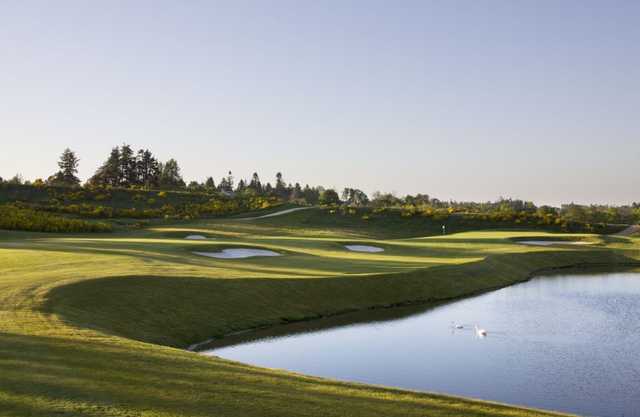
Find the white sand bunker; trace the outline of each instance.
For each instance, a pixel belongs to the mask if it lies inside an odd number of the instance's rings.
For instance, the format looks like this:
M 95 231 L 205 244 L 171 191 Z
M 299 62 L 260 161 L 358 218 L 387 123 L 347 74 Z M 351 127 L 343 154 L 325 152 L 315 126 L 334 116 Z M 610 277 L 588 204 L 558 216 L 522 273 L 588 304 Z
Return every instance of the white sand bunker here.
M 191 240 L 205 240 L 208 238 L 202 235 L 189 235 L 184 238 L 184 239 Z
M 561 244 L 576 245 L 586 245 L 593 244 L 593 242 L 581 241 L 563 241 L 541 240 L 529 240 L 525 241 L 518 241 L 518 243 L 526 245 L 539 246 L 548 246 Z
M 363 245 L 345 245 L 345 249 L 346 248 L 351 251 L 360 252 L 368 252 L 373 253 L 378 252 L 382 252 L 385 250 L 382 248 L 373 246 Z
M 225 249 L 219 252 L 192 252 L 197 255 L 211 257 L 221 259 L 235 259 L 255 257 L 266 257 L 281 256 L 281 254 L 270 250 L 259 249 L 239 248 L 233 248 L 229 249 Z

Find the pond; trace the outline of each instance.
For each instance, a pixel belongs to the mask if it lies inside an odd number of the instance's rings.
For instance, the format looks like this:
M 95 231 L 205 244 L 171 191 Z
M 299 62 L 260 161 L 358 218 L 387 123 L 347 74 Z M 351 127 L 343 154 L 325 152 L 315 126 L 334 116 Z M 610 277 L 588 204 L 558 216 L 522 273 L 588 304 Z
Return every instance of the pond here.
M 618 417 L 640 415 L 640 273 L 600 273 L 544 277 L 478 296 L 434 307 L 403 317 L 402 309 L 387 310 L 394 318 L 375 317 L 370 321 L 325 328 L 321 322 L 280 328 L 276 332 L 289 331 L 293 334 L 256 339 L 210 350 L 203 353 L 266 367 L 285 369 L 316 376 L 457 395 L 594 416 Z M 487 331 L 487 337 L 480 337 L 474 329 L 475 324 Z

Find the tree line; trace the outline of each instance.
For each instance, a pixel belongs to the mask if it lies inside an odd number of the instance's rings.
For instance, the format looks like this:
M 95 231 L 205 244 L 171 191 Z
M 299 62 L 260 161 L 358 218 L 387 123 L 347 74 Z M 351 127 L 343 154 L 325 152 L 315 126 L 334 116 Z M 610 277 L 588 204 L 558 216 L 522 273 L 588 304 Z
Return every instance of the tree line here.
M 287 183 L 280 171 L 276 175 L 274 184 L 263 182 L 257 172 L 253 173 L 250 180 L 240 179 L 237 183 L 231 170 L 216 183 L 211 175 L 204 182 L 193 181 L 185 183 L 178 162 L 173 158 L 163 162 L 159 161 L 149 149 L 140 149 L 136 153 L 129 144 L 113 148 L 105 161 L 85 184 L 88 187 L 147 189 L 166 189 L 219 194 L 229 197 L 237 196 L 273 198 L 284 201 L 315 205 L 370 208 L 380 213 L 386 210 L 396 211 L 405 215 L 430 215 L 434 213 L 491 215 L 496 218 L 512 218 L 561 219 L 568 221 L 587 223 L 634 223 L 640 221 L 640 203 L 623 206 L 565 204 L 561 207 L 537 206 L 531 201 L 501 198 L 494 202 L 470 202 L 442 201 L 425 194 L 408 195 L 400 198 L 394 194 L 377 192 L 370 197 L 360 189 L 347 187 L 339 194 L 333 189 L 315 186 Z M 78 187 L 82 181 L 77 176 L 80 159 L 71 149 L 65 149 L 59 158 L 57 171 L 45 181 L 38 179 L 32 185 L 50 185 Z M 17 176 L 3 182 L 10 184 L 30 183 Z
M 91 187 L 175 190 L 214 193 L 219 193 L 229 196 L 239 195 L 275 197 L 283 201 L 292 201 L 313 204 L 336 204 L 341 201 L 335 189 L 325 190 L 322 186 L 312 187 L 306 184 L 303 188 L 300 183 L 286 183 L 281 172 L 277 172 L 273 186 L 270 182 L 262 182 L 258 173 L 254 172 L 250 180 L 240 179 L 237 183 L 231 170 L 216 183 L 210 175 L 204 182 L 192 181 L 187 184 L 183 178 L 178 161 L 172 158 L 162 163 L 149 149 L 140 149 L 136 152 L 129 144 L 113 147 L 105 161 L 86 182 L 85 186 Z M 4 182 L 8 184 L 23 184 L 77 187 L 81 185 L 81 179 L 77 176 L 80 160 L 75 152 L 67 148 L 63 152 L 58 161 L 59 170 L 45 180 L 37 179 L 33 182 L 25 181 L 20 174 Z M 0 184 L 4 180 L 0 176 Z

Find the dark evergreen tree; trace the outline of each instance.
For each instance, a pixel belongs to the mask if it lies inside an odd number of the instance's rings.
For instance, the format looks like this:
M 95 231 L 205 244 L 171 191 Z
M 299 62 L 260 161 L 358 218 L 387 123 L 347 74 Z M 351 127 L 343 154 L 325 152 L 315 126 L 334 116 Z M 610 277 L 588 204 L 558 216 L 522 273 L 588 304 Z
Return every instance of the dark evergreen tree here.
M 241 193 L 245 191 L 247 187 L 246 184 L 246 183 L 242 178 L 238 183 L 237 187 L 236 188 L 236 192 Z
M 147 188 L 157 187 L 159 183 L 160 171 L 158 162 L 150 151 L 141 149 L 138 152 L 136 160 L 136 179 L 137 183 Z
M 122 176 L 120 168 L 120 151 L 118 147 L 113 148 L 109 157 L 107 161 L 103 166 L 103 174 L 104 184 L 114 186 L 119 186 L 122 180 Z
M 232 193 L 233 191 L 234 179 L 231 171 L 229 171 L 227 176 L 222 178 L 218 186 L 219 191 L 227 193 Z
M 192 181 L 187 185 L 187 189 L 191 191 L 202 191 L 204 188 L 204 184 L 201 184 L 196 181 Z
M 90 178 L 89 183 L 93 185 L 106 186 L 119 186 L 122 181 L 120 158 L 120 151 L 118 147 L 114 147 L 111 151 L 110 155 L 106 162 L 102 166 L 98 168 L 94 175 Z
M 275 192 L 276 196 L 283 199 L 287 198 L 288 194 L 287 191 L 286 184 L 283 179 L 283 176 L 281 172 L 276 173 L 276 179 Z
M 132 186 L 138 184 L 136 159 L 133 151 L 130 145 L 122 144 L 120 151 L 120 167 L 121 181 L 120 185 L 127 187 Z
M 165 164 L 161 164 L 160 185 L 161 187 L 172 188 L 180 188 L 185 187 L 185 183 L 181 175 L 180 169 L 178 164 L 175 159 L 170 159 Z
M 80 184 L 80 180 L 77 176 L 79 160 L 75 153 L 68 148 L 63 151 L 58 164 L 60 170 L 50 178 L 50 182 L 54 182 L 57 184 L 73 186 Z
M 293 187 L 289 196 L 290 200 L 297 200 L 303 198 L 303 191 L 300 184 L 296 183 L 294 187 Z
M 260 194 L 263 192 L 262 185 L 261 183 L 257 172 L 253 172 L 252 179 L 248 187 L 253 190 L 258 194 Z
M 306 184 L 302 192 L 303 197 L 308 204 L 317 204 L 317 200 L 318 199 L 314 198 L 314 193 L 312 188 L 307 184 Z
M 215 183 L 212 177 L 208 177 L 205 183 L 205 187 L 208 191 L 212 191 L 215 190 Z

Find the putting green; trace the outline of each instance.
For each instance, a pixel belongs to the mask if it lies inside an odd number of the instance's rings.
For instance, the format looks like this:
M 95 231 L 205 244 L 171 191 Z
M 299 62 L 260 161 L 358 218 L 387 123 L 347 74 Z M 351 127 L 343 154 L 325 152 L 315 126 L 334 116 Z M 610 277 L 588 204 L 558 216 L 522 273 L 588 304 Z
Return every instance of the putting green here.
M 241 330 L 380 306 L 441 300 L 484 291 L 526 279 L 535 271 L 579 264 L 615 265 L 630 264 L 640 258 L 640 238 L 577 236 L 595 243 L 578 247 L 535 247 L 518 244 L 511 239 L 551 238 L 546 232 L 506 231 L 467 232 L 449 236 L 397 238 L 403 231 L 394 229 L 385 240 L 385 230 L 352 230 L 312 226 L 313 209 L 283 216 L 251 220 L 214 220 L 111 235 L 66 235 L 0 232 L 0 416 L 355 416 L 532 416 L 553 414 L 457 398 L 326 380 L 201 356 L 183 349 L 192 343 Z M 215 252 L 228 247 L 269 249 L 285 256 L 221 259 L 198 256 L 191 252 Z M 385 252 L 366 253 L 344 250 L 347 243 L 383 247 Z M 216 239 L 184 240 L 185 236 L 198 234 Z

